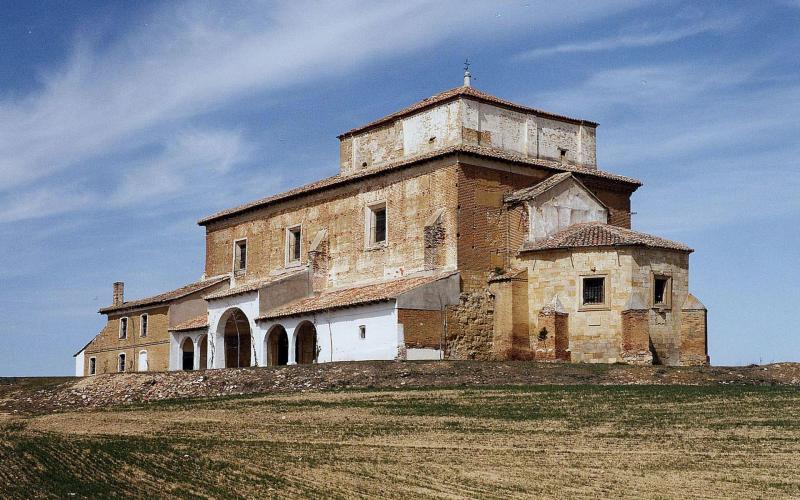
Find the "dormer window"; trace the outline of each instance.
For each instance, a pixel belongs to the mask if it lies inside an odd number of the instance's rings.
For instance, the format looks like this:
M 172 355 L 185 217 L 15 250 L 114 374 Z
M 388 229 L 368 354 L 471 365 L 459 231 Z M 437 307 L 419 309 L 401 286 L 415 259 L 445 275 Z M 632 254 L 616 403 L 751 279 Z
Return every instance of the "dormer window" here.
M 234 247 L 234 272 L 237 274 L 243 274 L 246 272 L 247 262 L 247 244 L 246 239 L 235 242 Z

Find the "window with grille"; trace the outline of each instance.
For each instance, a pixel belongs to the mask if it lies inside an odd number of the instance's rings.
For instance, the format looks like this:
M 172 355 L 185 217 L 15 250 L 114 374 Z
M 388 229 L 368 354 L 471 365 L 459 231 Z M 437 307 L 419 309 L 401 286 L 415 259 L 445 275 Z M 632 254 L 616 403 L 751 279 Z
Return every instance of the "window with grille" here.
M 605 277 L 592 277 L 583 279 L 583 305 L 601 305 L 605 303 Z

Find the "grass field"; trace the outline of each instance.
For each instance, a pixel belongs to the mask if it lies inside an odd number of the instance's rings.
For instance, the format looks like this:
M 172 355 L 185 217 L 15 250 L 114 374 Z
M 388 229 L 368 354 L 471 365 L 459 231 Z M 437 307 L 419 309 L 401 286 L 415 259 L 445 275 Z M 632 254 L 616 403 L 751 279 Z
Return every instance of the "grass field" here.
M 66 497 L 147 496 L 210 497 L 300 496 L 349 498 L 361 496 L 414 497 L 620 497 L 800 497 L 800 393 L 795 386 L 593 386 L 581 385 L 338 391 L 167 401 L 89 411 L 72 411 L 25 417 L 0 416 L 0 489 L 3 497 Z

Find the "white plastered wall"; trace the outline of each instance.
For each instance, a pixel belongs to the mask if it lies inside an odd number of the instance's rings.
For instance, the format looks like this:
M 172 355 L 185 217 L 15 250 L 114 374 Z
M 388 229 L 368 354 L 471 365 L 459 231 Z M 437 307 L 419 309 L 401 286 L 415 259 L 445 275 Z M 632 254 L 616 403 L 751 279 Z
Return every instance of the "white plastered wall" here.
M 75 377 L 84 377 L 84 371 L 85 351 L 82 350 L 74 356 L 75 360 Z
M 276 324 L 285 327 L 289 340 L 289 364 L 294 364 L 297 327 L 307 321 L 315 326 L 317 334 L 317 342 L 319 349 L 318 362 L 374 360 L 392 360 L 397 358 L 400 348 L 405 345 L 401 330 L 397 322 L 397 314 L 394 300 L 380 303 L 292 317 L 280 318 L 260 322 L 259 335 L 256 339 L 256 348 L 260 365 L 266 365 L 265 341 L 267 332 Z M 360 336 L 360 328 L 363 324 L 367 330 L 364 340 Z
M 260 365 L 264 364 L 258 348 L 259 342 L 263 342 L 264 335 L 267 331 L 262 329 L 262 325 L 257 324 L 255 320 L 259 314 L 259 307 L 258 292 L 254 291 L 243 294 L 209 300 L 208 305 L 209 341 L 207 367 L 212 368 L 225 368 L 224 323 L 233 309 L 239 309 L 247 318 L 251 331 L 252 341 L 256 351 L 251 354 L 251 363 Z

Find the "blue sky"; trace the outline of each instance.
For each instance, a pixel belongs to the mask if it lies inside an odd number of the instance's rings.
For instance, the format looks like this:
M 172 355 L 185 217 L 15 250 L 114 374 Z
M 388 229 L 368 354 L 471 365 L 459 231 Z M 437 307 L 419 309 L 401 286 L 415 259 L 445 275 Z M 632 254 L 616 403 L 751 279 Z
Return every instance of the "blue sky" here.
M 112 281 L 125 280 L 128 299 L 158 293 L 197 279 L 203 271 L 204 232 L 195 221 L 215 211 L 336 173 L 338 158 L 337 134 L 460 83 L 464 57 L 472 60 L 473 86 L 512 101 L 598 122 L 599 168 L 639 178 L 646 184 L 633 196 L 634 229 L 684 241 L 692 247 L 690 288 L 709 308 L 709 348 L 714 365 L 800 360 L 800 337 L 797 325 L 800 189 L 797 161 L 800 155 L 800 1 L 733 2 L 562 1 L 356 2 L 77 2 L 52 0 L 45 2 L 0 2 L 0 281 L 0 375 L 72 374 L 72 354 L 101 329 L 104 319 L 95 311 L 110 302 Z

